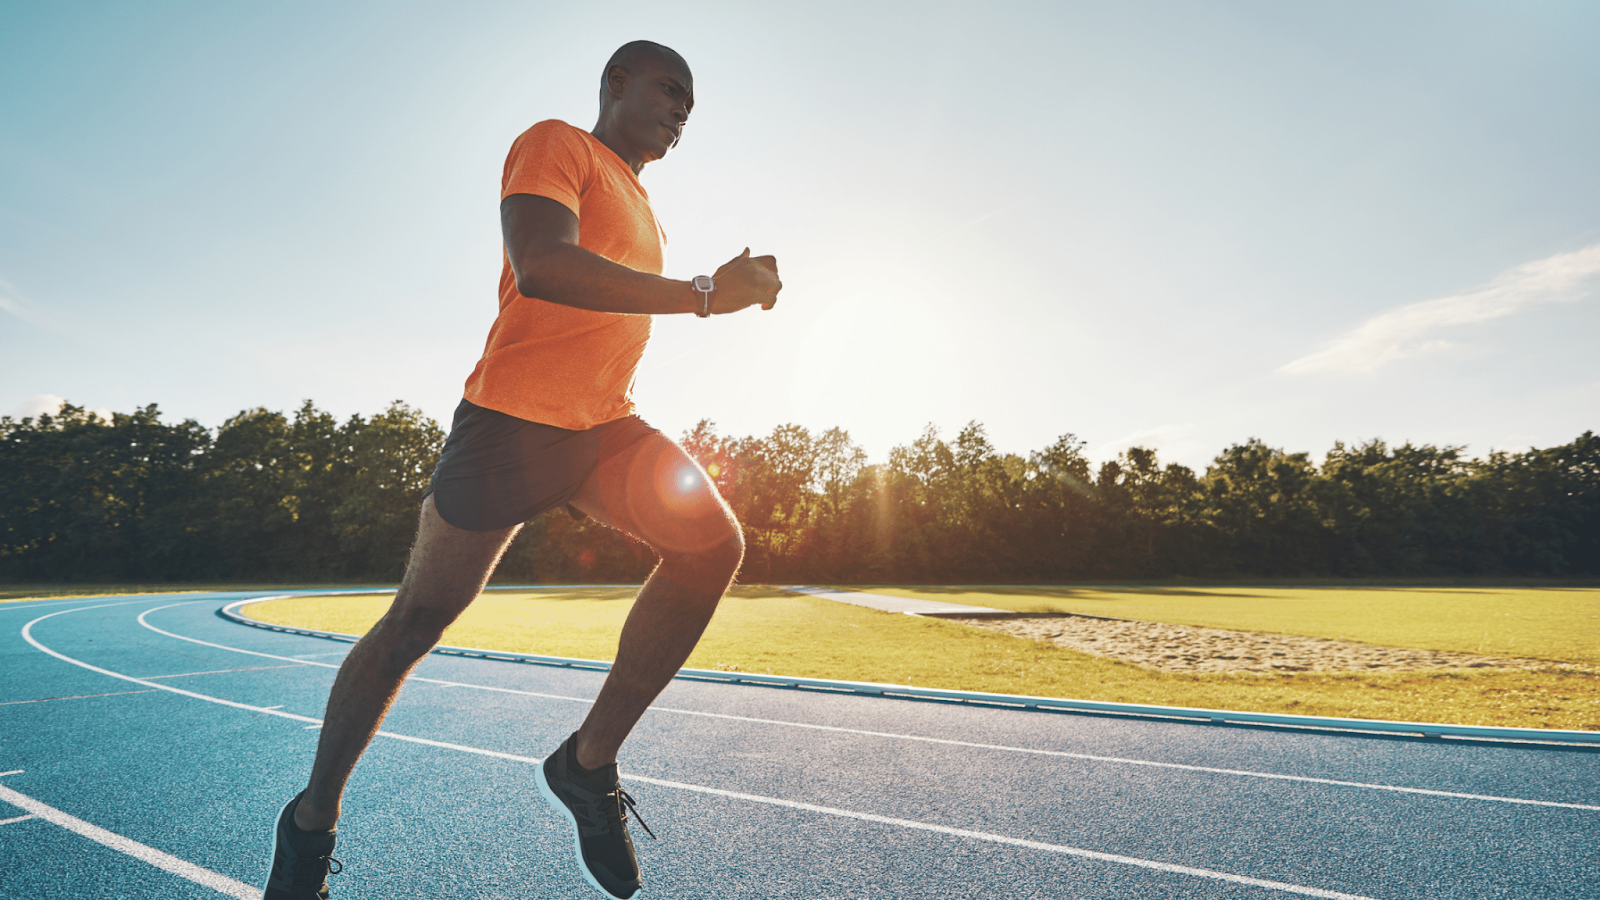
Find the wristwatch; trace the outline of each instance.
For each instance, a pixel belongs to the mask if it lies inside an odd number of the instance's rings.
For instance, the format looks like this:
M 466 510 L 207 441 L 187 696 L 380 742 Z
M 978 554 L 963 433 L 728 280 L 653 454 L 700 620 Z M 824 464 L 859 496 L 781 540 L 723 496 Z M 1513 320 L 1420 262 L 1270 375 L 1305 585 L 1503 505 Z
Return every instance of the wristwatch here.
M 692 281 L 692 286 L 694 290 L 701 292 L 703 298 L 702 307 L 695 314 L 700 317 L 709 317 L 711 313 L 711 297 L 715 287 L 712 276 L 698 275 Z

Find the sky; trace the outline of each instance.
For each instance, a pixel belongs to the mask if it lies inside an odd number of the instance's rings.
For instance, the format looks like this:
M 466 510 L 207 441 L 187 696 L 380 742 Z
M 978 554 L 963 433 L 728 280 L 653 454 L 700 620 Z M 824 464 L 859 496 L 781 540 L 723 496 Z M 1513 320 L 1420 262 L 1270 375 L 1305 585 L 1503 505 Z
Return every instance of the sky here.
M 499 176 L 511 140 L 543 118 L 594 126 L 601 67 L 619 44 L 644 37 L 678 49 L 695 73 L 696 107 L 679 146 L 641 175 L 668 236 L 667 276 L 706 274 L 745 248 L 777 257 L 785 289 L 776 309 L 710 318 L 660 316 L 635 387 L 641 415 L 673 436 L 708 418 L 723 435 L 764 435 L 780 424 L 844 428 L 877 462 L 933 425 L 945 439 L 976 420 L 999 451 L 1027 455 L 1071 433 L 1100 461 L 1138 444 L 1196 469 L 1247 438 L 1318 458 L 1339 440 L 1464 446 L 1470 455 L 1564 444 L 1600 422 L 1600 4 L 1543 2 L 651 3 L 0 2 L 0 415 L 33 415 L 62 401 L 118 413 L 157 403 L 165 418 L 216 426 L 248 407 L 291 412 L 307 399 L 342 418 L 405 401 L 446 426 L 497 309 Z

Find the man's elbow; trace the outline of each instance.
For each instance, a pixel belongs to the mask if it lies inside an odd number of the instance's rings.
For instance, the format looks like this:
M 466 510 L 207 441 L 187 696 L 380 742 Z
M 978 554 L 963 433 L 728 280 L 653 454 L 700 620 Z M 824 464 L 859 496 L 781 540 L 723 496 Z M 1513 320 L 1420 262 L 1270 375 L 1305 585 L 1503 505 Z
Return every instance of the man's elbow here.
M 520 264 L 514 262 L 512 266 L 514 279 L 518 293 L 525 297 L 546 299 L 551 287 L 547 273 L 547 267 L 540 265 L 537 259 L 523 259 Z
M 555 276 L 562 268 L 566 260 L 564 252 L 567 248 L 558 242 L 548 242 L 533 246 L 525 245 L 518 248 L 518 252 L 509 258 L 517 291 L 524 297 L 552 300 L 552 295 L 562 293 Z

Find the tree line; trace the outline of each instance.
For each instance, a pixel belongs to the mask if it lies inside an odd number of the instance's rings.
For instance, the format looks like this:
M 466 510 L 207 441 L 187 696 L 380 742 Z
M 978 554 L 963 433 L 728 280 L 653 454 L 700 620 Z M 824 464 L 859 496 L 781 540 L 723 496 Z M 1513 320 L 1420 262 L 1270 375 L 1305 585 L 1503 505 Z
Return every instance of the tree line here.
M 747 551 L 741 580 L 758 583 L 827 582 L 994 583 L 1164 577 L 1600 576 L 1600 440 L 1590 431 L 1563 446 L 1466 458 L 1461 447 L 1337 442 L 1321 462 L 1252 440 L 1225 448 L 1201 474 L 1137 446 L 1098 466 L 1083 456 L 1084 442 L 1070 434 L 1027 456 L 999 453 L 976 422 L 946 442 L 932 426 L 875 464 L 844 430 L 782 425 L 765 437 L 728 437 L 703 421 L 682 442 L 713 478 L 745 527 Z M 9 580 L 394 581 L 403 569 L 419 505 L 445 437 L 437 423 L 399 401 L 377 415 L 339 421 L 307 400 L 292 416 L 259 408 L 243 411 L 212 431 L 191 420 L 165 424 L 155 404 L 105 419 L 74 405 L 34 418 L 0 417 L 0 577 Z M 530 522 L 506 553 L 497 582 L 638 582 L 655 562 L 647 549 L 596 524 L 556 512 Z

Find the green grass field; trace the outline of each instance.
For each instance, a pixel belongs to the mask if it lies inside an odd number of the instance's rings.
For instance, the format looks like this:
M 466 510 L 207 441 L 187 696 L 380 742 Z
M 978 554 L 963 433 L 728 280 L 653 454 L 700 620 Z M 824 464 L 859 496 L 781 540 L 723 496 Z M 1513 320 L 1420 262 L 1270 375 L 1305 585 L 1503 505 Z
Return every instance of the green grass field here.
M 1463 724 L 1600 730 L 1600 676 L 1587 667 L 1600 661 L 1600 588 L 1345 588 L 1001 587 L 983 588 L 875 587 L 858 589 L 1026 611 L 1082 612 L 1125 618 L 1356 640 L 1398 646 L 1490 653 L 1548 662 L 1532 671 L 1467 670 L 1419 673 L 1171 674 L 949 622 L 890 614 L 757 586 L 740 586 L 727 597 L 688 665 L 693 667 L 1108 701 Z M 633 593 L 625 588 L 486 593 L 445 635 L 450 645 L 610 660 Z M 251 615 L 267 621 L 351 633 L 364 633 L 388 605 L 387 597 L 308 598 L 269 601 L 248 607 Z
M 1070 612 L 1129 619 L 1357 641 L 1388 646 L 1457 651 L 1592 665 L 1600 664 L 1600 589 L 1569 587 L 1529 588 L 1499 587 L 1169 587 L 1145 586 L 1011 587 L 906 587 L 871 588 L 875 592 L 1023 612 Z

